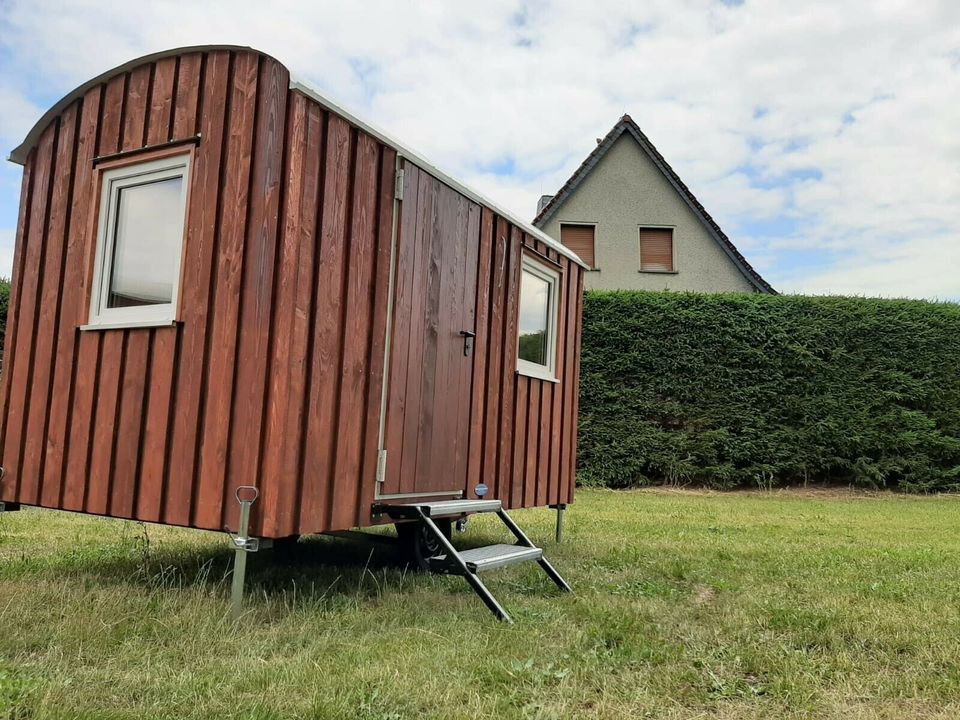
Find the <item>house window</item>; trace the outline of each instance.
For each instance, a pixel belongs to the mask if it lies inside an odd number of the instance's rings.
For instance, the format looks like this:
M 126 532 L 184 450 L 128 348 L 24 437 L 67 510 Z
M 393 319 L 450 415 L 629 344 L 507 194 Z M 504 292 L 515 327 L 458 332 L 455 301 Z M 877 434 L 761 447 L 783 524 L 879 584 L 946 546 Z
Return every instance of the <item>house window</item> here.
M 172 323 L 175 318 L 184 230 L 190 162 L 190 155 L 177 155 L 103 171 L 96 253 L 90 309 L 90 327 L 152 325 Z
M 640 228 L 640 270 L 647 272 L 674 272 L 673 228 Z
M 562 223 L 560 227 L 561 242 L 579 256 L 591 269 L 595 269 L 595 234 L 596 226 L 592 224 L 574 224 Z
M 519 305 L 517 370 L 522 374 L 552 381 L 556 381 L 556 340 L 560 274 L 528 256 L 523 256 Z

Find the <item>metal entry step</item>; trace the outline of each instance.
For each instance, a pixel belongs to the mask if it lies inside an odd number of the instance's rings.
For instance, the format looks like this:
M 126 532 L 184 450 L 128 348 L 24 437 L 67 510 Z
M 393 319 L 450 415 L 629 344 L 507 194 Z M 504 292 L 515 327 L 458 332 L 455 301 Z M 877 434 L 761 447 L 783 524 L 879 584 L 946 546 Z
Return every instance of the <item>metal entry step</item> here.
M 572 592 L 570 587 L 543 555 L 542 549 L 534 545 L 504 510 L 499 500 L 446 500 L 444 501 L 374 506 L 374 512 L 385 514 L 395 520 L 415 520 L 421 524 L 422 530 L 435 540 L 436 544 L 443 551 L 429 561 L 430 568 L 437 572 L 457 573 L 463 576 L 491 611 L 501 620 L 512 624 L 512 619 L 479 578 L 478 573 L 528 561 L 535 561 L 563 592 Z M 516 545 L 498 544 L 461 551 L 457 550 L 446 535 L 438 527 L 433 518 L 442 518 L 477 512 L 495 512 L 517 540 Z
M 378 508 L 393 519 L 403 519 L 418 518 L 421 512 L 430 517 L 447 517 L 468 514 L 498 512 L 503 508 L 500 500 L 487 500 L 457 499 L 416 503 L 383 504 Z
M 504 544 L 489 545 L 459 552 L 460 557 L 471 571 L 480 572 L 505 567 L 522 562 L 541 560 L 544 551 L 538 547 L 528 547 Z

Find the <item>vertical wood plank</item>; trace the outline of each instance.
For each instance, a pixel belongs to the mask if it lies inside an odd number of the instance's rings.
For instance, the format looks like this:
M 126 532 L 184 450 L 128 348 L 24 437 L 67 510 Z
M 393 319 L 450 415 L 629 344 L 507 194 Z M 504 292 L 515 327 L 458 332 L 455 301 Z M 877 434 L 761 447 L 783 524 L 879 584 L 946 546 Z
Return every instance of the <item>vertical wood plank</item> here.
M 11 409 L 10 399 L 13 394 L 11 379 L 14 373 L 18 334 L 20 301 L 26 257 L 26 242 L 34 197 L 33 192 L 33 181 L 38 154 L 34 149 L 29 156 L 23 171 L 12 274 L 12 283 L 10 292 L 3 353 L 3 364 L 0 370 L 0 392 L 2 392 L 2 428 L 0 428 L 0 447 L 2 447 L 2 462 L 4 467 L 11 466 L 7 451 L 8 444 L 8 432 L 11 422 L 19 424 L 19 407 L 15 406 Z M 0 479 L 0 499 L 7 501 L 15 501 L 16 495 L 17 477 L 9 473 L 6 478 Z M 15 415 L 12 419 L 11 412 Z
M 59 332 L 59 356 L 55 373 L 45 472 L 51 480 L 62 473 L 64 509 L 79 510 L 83 508 L 87 479 L 88 442 L 96 382 L 96 360 L 99 349 L 99 333 L 79 333 L 78 326 L 86 322 L 84 310 L 88 296 L 87 267 L 94 243 L 93 221 L 99 189 L 92 185 L 92 161 L 95 155 L 103 86 L 98 85 L 88 90 L 83 99 L 72 203 L 70 232 L 66 252 L 63 293 Z M 86 373 L 78 373 L 80 367 L 88 368 Z
M 478 279 L 481 207 L 464 197 L 462 203 L 465 211 L 461 226 L 464 237 L 463 285 L 459 292 L 463 299 L 463 309 L 461 315 L 460 329 L 477 332 L 477 287 Z M 465 483 L 465 497 L 473 497 L 474 484 L 470 483 L 468 466 L 472 420 L 471 412 L 476 350 L 476 338 L 474 338 L 472 355 L 460 358 L 456 412 L 457 421 L 454 448 L 454 476 Z M 462 338 L 455 335 L 454 340 L 462 343 Z M 460 332 L 455 325 L 454 332 Z
M 434 465 L 434 431 L 446 420 L 442 395 L 449 380 L 446 374 L 448 367 L 448 352 L 441 352 L 441 321 L 444 321 L 444 333 L 448 334 L 450 277 L 444 277 L 445 264 L 452 267 L 452 262 L 443 255 L 455 253 L 455 242 L 446 242 L 447 229 L 454 222 L 450 215 L 455 211 L 451 204 L 453 200 L 445 186 L 434 180 L 432 184 L 433 209 L 426 231 L 428 236 L 425 260 L 425 292 L 422 358 L 419 364 L 420 406 L 416 440 L 415 491 L 420 492 L 433 490 L 432 483 L 436 469 Z M 441 386 L 441 399 L 437 398 L 437 386 Z M 441 435 L 438 445 L 444 441 Z
M 36 153 L 35 176 L 28 231 L 25 238 L 23 273 L 19 294 L 17 315 L 18 337 L 13 347 L 15 354 L 10 368 L 3 371 L 10 374 L 10 403 L 11 411 L 4 440 L 4 469 L 15 484 L 17 497 L 25 497 L 36 503 L 37 477 L 25 477 L 23 470 L 23 454 L 30 405 L 35 356 L 37 319 L 41 311 L 42 274 L 47 226 L 57 152 L 58 122 L 53 122 L 41 136 Z
M 137 519 L 155 522 L 161 520 L 165 465 L 169 436 L 173 430 L 172 413 L 172 401 L 176 378 L 175 372 L 178 329 L 172 327 L 155 329 L 153 333 L 149 384 L 145 412 L 142 455 L 135 506 Z
M 458 333 L 464 326 L 464 307 L 467 205 L 466 198 L 442 185 L 447 202 L 441 239 L 445 249 L 441 273 L 440 315 L 438 345 L 437 391 L 435 397 L 437 423 L 434 429 L 435 438 L 428 489 L 465 489 L 465 473 L 458 475 L 457 450 L 459 424 L 460 369 L 468 363 L 462 352 L 463 339 Z
M 526 434 L 525 453 L 526 467 L 519 472 L 523 477 L 521 499 L 522 506 L 527 507 L 532 506 L 535 501 L 537 476 L 539 457 L 539 432 L 541 421 L 540 412 L 544 382 L 536 379 L 528 379 L 527 422 L 525 429 Z
M 414 254 L 411 285 L 411 320 L 409 328 L 410 343 L 407 366 L 406 397 L 404 416 L 402 423 L 403 442 L 398 492 L 414 492 L 417 475 L 417 461 L 419 426 L 421 415 L 422 377 L 425 338 L 425 319 L 424 310 L 427 296 L 428 262 L 437 182 L 423 172 L 419 185 L 416 208 L 417 212 L 414 237 Z
M 575 370 L 577 309 L 577 278 L 572 273 L 579 269 L 571 263 L 569 266 L 571 273 L 566 289 L 567 313 L 566 339 L 565 344 L 568 350 L 565 360 L 564 378 L 565 382 L 564 413 L 562 431 L 563 437 L 562 454 L 562 470 L 560 478 L 560 502 L 564 502 L 572 487 L 575 464 L 575 452 L 572 448 L 576 422 L 575 408 L 577 399 L 577 379 L 574 374 Z
M 154 522 L 160 520 L 167 441 L 171 429 L 170 416 L 176 358 L 178 329 L 174 328 L 157 328 L 152 334 L 149 362 L 150 370 L 144 416 L 141 457 L 134 503 L 136 519 Z M 176 84 L 178 59 L 172 57 L 159 60 L 155 66 L 146 134 L 148 145 L 155 145 L 170 140 L 174 108 L 178 88 Z
M 149 373 L 151 331 L 147 328 L 125 331 L 127 344 L 120 388 L 117 434 L 109 512 L 112 517 L 132 518 L 134 514 L 135 493 L 140 457 L 146 384 Z
M 338 393 L 342 334 L 344 238 L 346 231 L 347 199 L 349 191 L 351 132 L 348 124 L 339 117 L 331 115 L 328 123 L 325 153 L 325 176 L 318 244 L 318 270 L 315 301 L 315 323 L 307 418 L 307 433 L 304 450 L 302 502 L 299 521 L 301 526 L 322 525 L 328 516 L 331 467 L 335 438 L 335 418 Z
M 510 226 L 508 250 L 509 254 L 505 277 L 504 326 L 502 360 L 503 371 L 502 384 L 502 403 L 500 417 L 500 442 L 504 448 L 512 448 L 515 434 L 522 434 L 522 426 L 519 422 L 519 414 L 527 409 L 514 402 L 516 375 L 517 321 L 520 272 L 520 241 L 519 232 L 514 226 Z M 501 453 L 499 478 L 508 485 L 501 489 L 502 496 L 511 498 L 512 504 L 515 497 L 515 487 L 518 482 L 518 476 L 514 471 L 514 459 L 509 451 Z
M 296 476 L 283 474 L 284 437 L 288 431 L 286 424 L 290 395 L 291 376 L 295 371 L 290 359 L 296 351 L 292 343 L 297 299 L 297 282 L 301 256 L 300 229 L 303 219 L 302 214 L 305 153 L 308 132 L 307 101 L 302 95 L 293 94 L 288 112 L 289 124 L 281 237 L 279 245 L 278 275 L 273 324 L 275 338 L 270 368 L 264 449 L 261 478 L 263 533 L 269 536 L 292 535 L 291 518 L 285 514 L 281 517 L 281 496 L 290 491 L 284 485 L 296 485 Z
M 221 206 L 210 314 L 208 320 L 210 338 L 205 380 L 206 392 L 201 427 L 202 433 L 193 522 L 206 527 L 215 527 L 220 523 L 226 485 L 235 357 L 237 348 L 238 322 L 244 251 L 257 92 L 258 57 L 251 53 L 238 53 L 234 58 L 228 100 L 229 125 L 226 129 L 222 163 L 224 168 L 221 191 Z
M 96 514 L 106 514 L 109 508 L 110 494 L 119 405 L 119 395 L 123 369 L 125 342 L 125 331 L 106 331 L 101 342 L 97 387 L 93 417 L 93 425 L 87 436 L 91 445 L 86 510 Z M 101 156 L 118 152 L 121 148 L 128 76 L 120 75 L 113 78 L 108 82 L 105 93 L 97 153 Z M 90 365 L 78 367 L 78 372 L 87 372 L 93 370 Z
M 501 411 L 503 402 L 502 387 L 503 365 L 503 335 L 505 299 L 507 288 L 508 260 L 508 242 L 509 226 L 503 218 L 497 217 L 492 258 L 490 287 L 489 340 L 486 390 L 487 398 L 483 439 L 483 458 L 481 473 L 492 489 L 491 497 L 504 500 L 506 484 L 502 482 L 501 458 L 505 451 L 500 444 Z
M 507 468 L 509 487 L 509 506 L 513 508 L 522 507 L 523 499 L 524 481 L 527 465 L 527 422 L 531 405 L 529 401 L 531 386 L 531 380 L 525 376 L 516 376 L 513 397 L 513 412 L 508 425 L 511 437 L 511 443 L 507 447 L 511 448 L 512 456 L 507 463 Z
M 191 517 L 192 491 L 196 484 L 196 456 L 209 307 L 209 293 L 217 233 L 218 203 L 229 62 L 229 52 L 214 52 L 206 58 L 203 87 L 203 112 L 199 122 L 204 141 L 198 146 L 194 161 L 187 234 L 184 249 L 180 316 L 182 324 L 178 347 L 177 379 L 172 434 L 169 440 L 169 458 L 166 469 L 162 519 L 169 524 L 188 525 Z M 182 137 L 186 129 L 196 127 L 189 108 L 196 112 L 197 103 L 193 89 L 194 81 L 199 85 L 200 62 L 191 56 L 182 56 L 180 64 L 174 127 L 174 137 Z
M 57 323 L 59 314 L 64 254 L 70 207 L 70 195 L 79 109 L 79 103 L 74 102 L 60 117 L 48 226 L 42 241 L 45 245 L 43 266 L 41 272 L 32 381 L 29 406 L 25 410 L 28 416 L 25 440 L 22 473 L 24 480 L 20 495 L 21 501 L 54 506 L 58 504 L 61 486 L 60 477 L 51 478 L 48 485 L 43 484 L 46 437 L 49 419 L 49 406 L 54 369 L 53 363 L 57 353 Z
M 351 221 L 348 250 L 344 343 L 341 373 L 339 408 L 333 479 L 333 498 L 330 526 L 339 529 L 351 528 L 358 520 L 359 485 L 362 456 L 361 442 L 364 437 L 364 392 L 367 380 L 376 243 L 378 156 L 376 141 L 362 133 L 358 139 L 355 151 Z
M 392 148 L 381 147 L 376 260 L 372 315 L 372 332 L 369 353 L 369 376 L 366 403 L 366 433 L 364 441 L 364 453 L 361 471 L 361 493 L 359 509 L 361 513 L 373 503 L 375 494 L 379 431 L 384 378 L 384 362 L 387 326 L 392 232 L 394 208 L 394 181 L 396 165 L 396 153 Z
M 396 493 L 400 491 L 403 461 L 405 418 L 407 401 L 413 303 L 417 252 L 416 232 L 421 194 L 420 183 L 423 175 L 417 167 L 405 161 L 403 199 L 400 204 L 393 296 L 392 301 L 394 306 L 391 335 L 386 433 L 387 464 L 384 488 L 386 493 Z
M 123 364 L 126 332 L 103 332 L 97 391 L 95 395 L 94 424 L 92 436 L 87 496 L 85 511 L 96 514 L 107 514 L 109 507 L 110 489 L 119 406 L 120 385 L 123 374 Z
M 489 208 L 481 207 L 477 241 L 478 251 L 474 327 L 477 334 L 474 345 L 470 413 L 469 442 L 467 453 L 467 488 L 473 488 L 482 483 L 489 483 L 490 478 L 484 478 L 481 474 L 484 449 L 483 438 L 484 416 L 487 398 L 490 393 L 487 383 L 487 363 L 489 336 L 488 328 L 490 309 L 491 282 L 490 271 L 493 242 L 494 214 Z
M 130 72 L 126 93 L 124 119 L 121 143 L 119 149 L 123 151 L 139 148 L 145 144 L 146 136 L 146 129 L 149 109 L 147 105 L 150 92 L 150 85 L 152 73 L 152 65 L 141 65 Z
M 313 330 L 315 286 L 317 281 L 317 264 L 314 260 L 317 252 L 317 218 L 322 188 L 325 126 L 325 115 L 318 106 L 308 103 L 305 153 L 299 219 L 297 226 L 299 254 L 296 278 L 293 321 L 289 355 L 290 373 L 287 412 L 283 436 L 280 440 L 283 448 L 280 475 L 285 478 L 277 512 L 278 534 L 286 535 L 321 531 L 322 527 L 301 527 L 298 519 L 303 479 L 302 452 L 306 429 L 306 400 L 309 384 L 308 372 L 312 366 Z
M 232 494 L 237 485 L 258 484 L 262 449 L 268 367 L 271 351 L 271 336 L 280 200 L 284 171 L 283 152 L 287 123 L 286 104 L 290 79 L 284 67 L 272 59 L 264 58 L 261 62 L 258 83 L 258 99 L 251 190 L 250 212 L 244 259 L 242 295 L 230 454 L 226 493 Z M 223 522 L 238 520 L 240 508 L 235 503 L 225 510 Z M 254 514 L 254 528 L 259 531 L 261 505 Z
M 142 440 L 144 401 L 148 386 L 148 373 L 152 332 L 142 331 L 124 331 L 127 336 L 118 415 L 115 456 L 113 462 L 110 496 L 110 515 L 129 518 L 133 516 Z M 131 71 L 126 93 L 123 131 L 119 150 L 126 151 L 142 148 L 146 141 L 151 99 L 152 65 L 143 65 Z
M 209 82 L 205 82 L 205 87 L 201 87 L 201 78 L 204 56 L 200 53 L 189 53 L 179 57 L 175 83 L 176 91 L 174 98 L 174 114 L 172 136 L 173 140 L 184 139 L 194 135 L 200 127 L 202 136 L 210 142 L 219 144 L 221 135 L 212 136 L 208 134 L 217 124 L 215 119 L 218 114 L 218 108 L 206 107 L 203 118 L 199 117 L 200 92 L 208 93 L 215 92 Z M 228 62 L 227 53 L 214 53 L 209 57 L 216 60 L 209 64 L 215 75 L 219 74 L 222 65 Z M 223 96 L 210 94 L 206 98 L 212 102 Z M 221 111 L 223 107 L 222 101 L 218 107 Z
M 169 57 L 156 61 L 154 72 L 152 89 L 150 95 L 150 104 L 147 122 L 147 145 L 153 145 L 163 143 L 169 139 L 174 99 L 174 85 L 177 66 L 177 57 Z

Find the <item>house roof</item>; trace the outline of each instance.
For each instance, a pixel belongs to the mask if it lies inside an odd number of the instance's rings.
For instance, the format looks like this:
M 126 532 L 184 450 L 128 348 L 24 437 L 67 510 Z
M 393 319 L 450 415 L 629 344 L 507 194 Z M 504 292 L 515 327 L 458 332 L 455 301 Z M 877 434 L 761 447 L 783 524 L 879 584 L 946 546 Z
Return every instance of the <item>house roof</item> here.
M 744 276 L 761 292 L 776 294 L 776 290 L 754 269 L 686 185 L 630 116 L 625 114 L 592 151 L 548 203 L 544 205 L 533 221 L 534 225 L 542 228 L 570 195 L 575 191 L 621 136 L 627 133 L 633 137 L 671 184 L 712 236 L 731 259 Z
M 486 206 L 530 235 L 582 267 L 588 267 L 574 252 L 521 217 L 488 198 L 480 192 L 456 179 L 438 167 L 419 153 L 342 106 L 290 72 L 289 89 L 307 96 L 335 114 L 339 115 L 356 127 L 396 150 L 400 156 L 420 167 L 439 180 L 479 204 Z M 150 54 L 134 59 L 105 72 L 75 88 L 44 113 L 29 132 L 23 142 L 9 154 L 8 160 L 17 164 L 24 165 L 30 152 L 37 144 L 44 129 L 73 102 L 84 95 L 87 90 L 135 67 L 167 57 L 192 52 L 208 52 L 218 50 L 249 51 L 268 57 L 273 57 L 253 48 L 233 45 L 204 45 L 177 48 Z

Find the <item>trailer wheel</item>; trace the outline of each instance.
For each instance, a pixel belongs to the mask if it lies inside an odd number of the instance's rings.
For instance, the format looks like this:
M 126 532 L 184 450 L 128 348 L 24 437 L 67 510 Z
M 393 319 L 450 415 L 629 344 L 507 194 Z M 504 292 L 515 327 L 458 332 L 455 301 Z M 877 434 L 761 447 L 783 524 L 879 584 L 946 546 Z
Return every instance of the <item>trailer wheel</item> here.
M 416 568 L 424 571 L 431 570 L 430 558 L 443 554 L 444 550 L 440 542 L 424 523 L 418 521 L 395 524 L 397 534 L 405 559 Z M 449 541 L 452 536 L 452 522 L 450 518 L 436 518 L 433 522 Z

